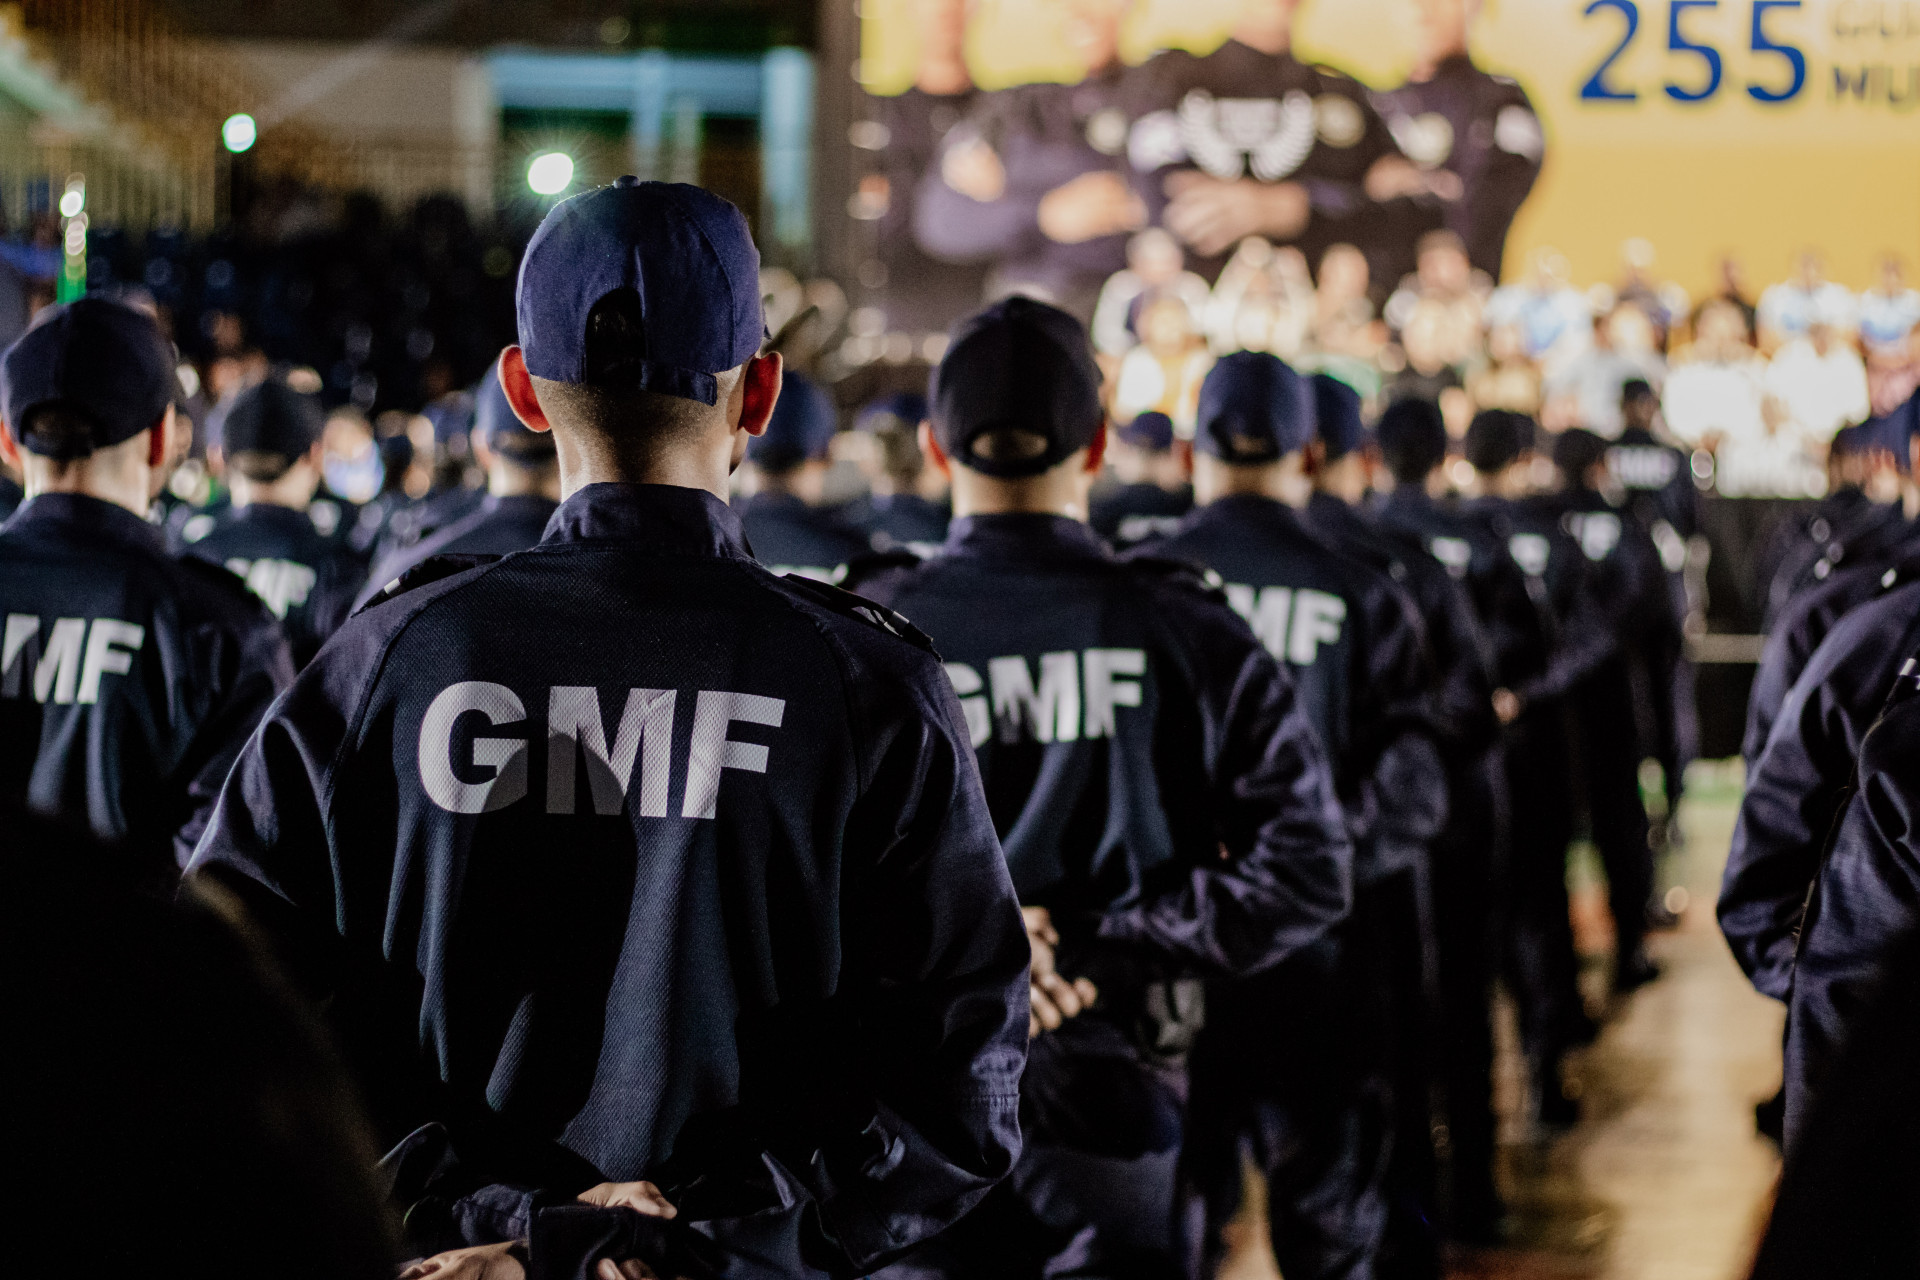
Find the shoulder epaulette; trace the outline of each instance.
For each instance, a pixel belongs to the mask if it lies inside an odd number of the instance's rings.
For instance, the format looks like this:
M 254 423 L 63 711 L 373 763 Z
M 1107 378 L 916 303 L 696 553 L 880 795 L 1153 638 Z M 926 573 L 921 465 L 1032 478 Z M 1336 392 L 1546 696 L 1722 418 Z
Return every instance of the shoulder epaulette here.
M 1209 596 L 1225 601 L 1224 582 L 1217 572 L 1189 560 L 1157 554 L 1134 552 L 1120 557 L 1123 565 L 1146 576 L 1198 591 Z
M 363 608 L 371 608 L 408 592 L 477 567 L 495 562 L 503 557 L 489 554 L 446 554 L 431 557 L 405 570 L 400 576 L 385 584 L 377 594 L 370 598 Z
M 896 637 L 938 658 L 937 652 L 930 638 L 902 615 L 889 608 L 843 588 L 797 575 L 783 575 L 784 582 L 833 612 L 853 618 Z
M 176 557 L 174 562 L 191 576 L 238 602 L 264 611 L 265 607 L 248 587 L 242 578 L 224 565 L 190 552 Z

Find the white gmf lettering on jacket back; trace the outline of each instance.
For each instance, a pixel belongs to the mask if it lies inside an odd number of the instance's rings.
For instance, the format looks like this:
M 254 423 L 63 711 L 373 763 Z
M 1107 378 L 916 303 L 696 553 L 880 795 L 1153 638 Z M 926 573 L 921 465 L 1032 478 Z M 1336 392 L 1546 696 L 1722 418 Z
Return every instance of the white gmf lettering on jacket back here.
M 1273 656 L 1294 666 L 1311 666 L 1317 658 L 1322 644 L 1336 644 L 1341 638 L 1347 613 L 1347 601 L 1336 595 L 1310 588 L 1296 589 L 1278 586 L 1258 587 L 1229 583 L 1225 587 L 1229 605 L 1247 621 L 1261 643 Z
M 254 559 L 232 558 L 225 562 L 227 569 L 241 578 L 253 594 L 261 600 L 275 617 L 284 620 L 290 609 L 301 606 L 306 602 L 317 579 L 317 572 L 309 566 L 293 561 L 269 558 Z
M 1029 739 L 1043 743 L 1066 743 L 1114 736 L 1118 726 L 1118 708 L 1142 706 L 1141 681 L 1148 669 L 1145 650 L 1130 648 L 1091 648 L 1077 652 L 1069 650 L 1038 655 L 1039 679 L 1036 686 L 1033 668 L 1025 656 L 1013 655 L 989 659 L 985 677 L 970 663 L 948 662 L 944 666 L 962 708 L 972 745 L 977 749 L 996 734 L 1007 744 Z
M 147 630 L 141 625 L 111 618 L 57 618 L 47 628 L 37 615 L 8 613 L 0 637 L 0 698 L 32 699 L 40 703 L 92 705 L 99 702 L 103 676 L 130 672 L 134 656 L 143 646 Z
M 551 814 L 575 813 L 578 771 L 583 759 L 594 813 L 619 814 L 631 805 L 635 817 L 669 817 L 675 714 L 681 700 L 675 690 L 629 688 L 610 748 L 597 687 L 553 685 L 548 694 L 545 811 Z M 417 751 L 420 782 L 431 802 L 450 813 L 477 814 L 498 811 L 525 799 L 529 790 L 531 727 L 503 734 L 476 732 L 467 751 L 457 755 L 456 724 L 471 713 L 483 715 L 487 727 L 520 726 L 528 719 L 525 703 L 510 687 L 486 681 L 461 681 L 444 688 L 431 702 L 421 722 Z M 733 740 L 728 736 L 734 722 L 780 728 L 786 700 L 745 693 L 703 690 L 696 693 L 680 817 L 698 820 L 715 818 L 724 769 L 767 774 L 771 750 L 766 744 Z

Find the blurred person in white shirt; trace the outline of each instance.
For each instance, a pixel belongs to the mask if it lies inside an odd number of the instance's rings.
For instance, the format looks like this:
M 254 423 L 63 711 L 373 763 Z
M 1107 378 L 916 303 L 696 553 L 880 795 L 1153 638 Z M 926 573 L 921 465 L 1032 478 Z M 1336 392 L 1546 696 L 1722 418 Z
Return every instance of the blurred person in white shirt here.
M 1770 354 L 1792 339 L 1804 337 L 1815 324 L 1823 324 L 1849 336 L 1858 326 L 1858 300 L 1845 286 L 1825 279 L 1823 258 L 1816 252 L 1807 251 L 1800 256 L 1793 279 L 1772 285 L 1762 293 L 1757 310 L 1760 350 Z
M 1594 324 L 1594 346 L 1577 357 L 1546 384 L 1542 423 L 1551 431 L 1580 426 L 1608 440 L 1616 439 L 1625 426 L 1621 405 L 1623 387 L 1630 380 L 1643 380 L 1658 391 L 1664 382 L 1668 368 L 1658 349 L 1656 325 L 1637 302 L 1622 302 Z
M 1511 324 L 1519 329 L 1527 356 L 1539 362 L 1549 376 L 1560 371 L 1592 343 L 1592 308 L 1585 294 L 1570 285 L 1570 267 L 1565 257 L 1554 249 L 1542 248 L 1535 251 L 1528 280 L 1496 289 L 1486 304 L 1484 322 L 1487 327 Z
M 1875 285 L 1859 296 L 1860 338 L 1865 349 L 1870 407 L 1876 416 L 1888 415 L 1912 396 L 1920 381 L 1920 291 L 1907 287 L 1900 256 L 1889 252 L 1880 258 Z
M 1770 361 L 1763 388 L 1778 405 L 1784 426 L 1800 433 L 1809 446 L 1824 447 L 1840 428 L 1865 420 L 1870 414 L 1866 369 L 1857 351 L 1830 326 L 1816 320 L 1802 337 L 1791 339 L 1781 346 Z
M 1767 364 L 1748 344 L 1745 318 L 1734 303 L 1717 298 L 1704 304 L 1695 317 L 1693 342 L 1685 351 L 1677 353 L 1663 390 L 1662 409 L 1669 431 L 1688 448 L 1709 450 L 1715 457 L 1715 489 L 1728 496 L 1817 496 L 1825 491 L 1825 474 L 1819 458 L 1808 455 L 1800 432 L 1783 428 L 1777 414 L 1769 420 L 1764 386 Z

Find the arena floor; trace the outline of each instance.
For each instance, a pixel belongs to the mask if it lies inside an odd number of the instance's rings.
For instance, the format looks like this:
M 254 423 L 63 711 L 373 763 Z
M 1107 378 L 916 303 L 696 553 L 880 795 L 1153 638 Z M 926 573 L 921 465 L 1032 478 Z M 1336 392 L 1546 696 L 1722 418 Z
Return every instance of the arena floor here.
M 1778 1167 L 1776 1150 L 1754 1132 L 1752 1104 L 1777 1089 L 1783 1009 L 1752 991 L 1734 964 L 1714 924 L 1713 908 L 1739 798 L 1737 766 L 1697 765 L 1681 815 L 1689 843 L 1664 869 L 1664 882 L 1689 892 L 1681 926 L 1650 944 L 1666 974 L 1612 1011 L 1601 1038 L 1575 1065 L 1586 1117 L 1572 1132 L 1543 1140 L 1520 1119 L 1522 1079 L 1510 1018 L 1503 1018 L 1497 1101 L 1503 1115 L 1504 1187 L 1512 1209 L 1513 1241 L 1509 1247 L 1460 1253 L 1449 1271 L 1454 1280 L 1732 1280 L 1745 1274 Z M 1592 999 L 1599 1000 L 1611 932 L 1602 892 L 1581 859 L 1575 866 L 1575 920 Z M 1264 1245 L 1264 1224 L 1248 1221 L 1240 1235 L 1246 1242 L 1221 1280 L 1274 1280 L 1278 1273 Z

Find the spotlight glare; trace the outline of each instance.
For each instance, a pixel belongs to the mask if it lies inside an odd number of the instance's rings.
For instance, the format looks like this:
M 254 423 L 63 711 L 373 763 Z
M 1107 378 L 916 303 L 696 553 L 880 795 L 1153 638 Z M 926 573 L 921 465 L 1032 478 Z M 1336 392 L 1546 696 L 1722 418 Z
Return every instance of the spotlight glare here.
M 245 113 L 238 113 L 229 117 L 224 123 L 221 130 L 222 140 L 227 150 L 233 153 L 245 152 L 253 146 L 257 138 L 257 127 L 253 117 Z
M 528 165 L 526 179 L 529 187 L 534 193 L 546 196 L 557 195 L 571 185 L 574 174 L 574 161 L 563 152 L 544 152 L 533 157 Z

